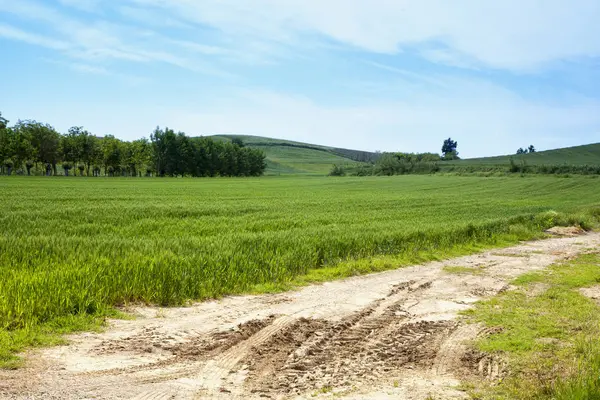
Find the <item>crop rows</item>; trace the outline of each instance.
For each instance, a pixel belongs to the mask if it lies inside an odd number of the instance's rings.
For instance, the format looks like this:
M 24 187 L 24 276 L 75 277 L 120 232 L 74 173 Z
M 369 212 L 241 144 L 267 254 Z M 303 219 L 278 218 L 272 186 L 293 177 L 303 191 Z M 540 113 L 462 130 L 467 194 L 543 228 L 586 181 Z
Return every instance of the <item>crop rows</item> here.
M 551 210 L 581 214 L 600 204 L 600 179 L 539 177 L 533 178 L 498 178 L 406 176 L 373 178 L 283 178 L 199 180 L 185 179 L 115 179 L 8 177 L 0 178 L 0 331 L 20 329 L 68 315 L 102 313 L 107 307 L 133 301 L 170 305 L 250 290 L 256 284 L 286 282 L 313 269 L 347 260 L 387 254 L 408 254 L 424 250 L 444 252 L 456 245 L 486 241 L 519 229 L 544 228 L 556 222 L 552 214 L 538 215 Z

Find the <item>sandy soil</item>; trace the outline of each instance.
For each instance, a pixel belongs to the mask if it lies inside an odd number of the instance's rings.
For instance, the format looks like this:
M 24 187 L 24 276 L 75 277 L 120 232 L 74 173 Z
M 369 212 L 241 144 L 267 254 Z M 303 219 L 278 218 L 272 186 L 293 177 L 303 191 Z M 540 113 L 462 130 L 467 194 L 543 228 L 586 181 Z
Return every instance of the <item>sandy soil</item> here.
M 297 291 L 274 295 L 230 297 L 185 308 L 136 308 L 137 320 L 112 320 L 108 329 L 101 334 L 89 333 L 71 336 L 69 345 L 30 352 L 26 368 L 15 371 L 0 371 L 0 398 L 17 399 L 270 399 L 337 397 L 349 399 L 424 399 L 430 396 L 437 399 L 463 398 L 465 394 L 455 388 L 462 376 L 473 374 L 494 377 L 502 373 L 502 360 L 491 360 L 469 350 L 468 342 L 484 332 L 479 326 L 466 324 L 457 319 L 457 313 L 470 307 L 474 302 L 509 289 L 510 278 L 595 249 L 600 245 L 600 234 L 594 233 L 571 237 L 563 237 L 534 242 L 466 257 L 306 287 Z M 445 266 L 478 268 L 475 274 L 446 273 Z

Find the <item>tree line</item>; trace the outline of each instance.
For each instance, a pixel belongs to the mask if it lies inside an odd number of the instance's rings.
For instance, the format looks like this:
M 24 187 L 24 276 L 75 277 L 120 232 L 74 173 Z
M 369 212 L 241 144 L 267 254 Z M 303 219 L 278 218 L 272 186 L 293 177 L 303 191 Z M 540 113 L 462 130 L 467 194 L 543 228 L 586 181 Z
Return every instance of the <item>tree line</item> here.
M 355 176 L 386 175 L 421 174 L 428 174 L 440 171 L 440 167 L 439 162 L 455 160 L 459 160 L 458 146 L 458 142 L 448 138 L 443 142 L 441 155 L 436 153 L 419 153 L 387 152 L 379 154 L 376 160 L 371 163 L 348 168 L 342 166 L 334 165 L 330 171 L 329 176 L 344 176 L 348 174 Z
M 100 137 L 93 135 L 82 127 L 71 127 L 67 133 L 61 134 L 50 125 L 32 120 L 19 121 L 11 127 L 0 112 L 0 173 L 11 175 L 14 172 L 25 174 L 59 175 L 59 167 L 65 175 L 96 176 L 189 176 L 197 177 L 212 176 L 261 176 L 266 168 L 265 156 L 262 151 L 245 147 L 241 140 L 229 142 L 203 137 L 188 137 L 182 132 L 175 133 L 172 129 L 157 127 L 148 139 L 143 138 L 129 142 L 120 140 L 111 135 Z

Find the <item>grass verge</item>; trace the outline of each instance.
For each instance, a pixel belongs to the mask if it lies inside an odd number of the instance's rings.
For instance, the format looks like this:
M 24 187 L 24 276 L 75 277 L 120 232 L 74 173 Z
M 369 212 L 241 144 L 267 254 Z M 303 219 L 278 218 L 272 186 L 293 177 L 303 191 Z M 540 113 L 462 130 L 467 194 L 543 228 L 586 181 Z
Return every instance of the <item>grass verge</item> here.
M 472 397 L 476 399 L 536 399 L 571 400 L 600 399 L 600 307 L 591 299 L 580 293 L 579 289 L 600 284 L 600 255 L 584 255 L 573 261 L 551 267 L 545 271 L 527 274 L 513 280 L 518 289 L 503 293 L 489 300 L 478 303 L 476 307 L 464 313 L 471 322 L 478 322 L 494 329 L 492 334 L 478 340 L 475 345 L 480 351 L 502 357 L 509 365 L 507 374 L 500 382 L 487 382 L 477 381 L 469 382 Z

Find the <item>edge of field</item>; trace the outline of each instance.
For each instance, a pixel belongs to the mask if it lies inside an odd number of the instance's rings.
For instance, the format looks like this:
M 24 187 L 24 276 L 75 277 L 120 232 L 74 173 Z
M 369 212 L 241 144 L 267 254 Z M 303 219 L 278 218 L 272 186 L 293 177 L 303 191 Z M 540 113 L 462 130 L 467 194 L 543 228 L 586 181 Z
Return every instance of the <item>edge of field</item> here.
M 493 233 L 470 239 L 463 243 L 453 243 L 449 245 L 441 245 L 432 250 L 411 250 L 395 255 L 374 256 L 360 259 L 342 260 L 334 265 L 328 265 L 309 270 L 306 274 L 292 278 L 284 282 L 253 285 L 251 289 L 233 293 L 223 293 L 222 296 L 244 294 L 274 293 L 292 290 L 303 286 L 394 269 L 427 262 L 444 260 L 460 256 L 473 254 L 489 249 L 507 247 L 522 241 L 540 239 L 550 237 L 546 230 L 554 226 L 576 226 L 584 230 L 592 230 L 600 225 L 600 207 L 590 207 L 571 213 L 561 213 L 550 211 L 535 215 L 523 215 L 508 219 L 502 233 Z M 64 316 L 47 322 L 13 330 L 0 330 L 0 368 L 13 369 L 23 366 L 25 361 L 22 354 L 27 348 L 52 346 L 66 343 L 63 335 L 83 331 L 99 331 L 105 328 L 107 318 L 135 318 L 126 313 L 129 305 L 125 304 L 122 308 L 109 307 L 94 314 L 77 314 Z
M 467 322 L 484 325 L 483 334 L 470 343 L 471 351 L 468 356 L 479 363 L 479 375 L 464 377 L 462 387 L 473 399 L 551 399 L 555 400 L 600 399 L 600 254 L 596 248 L 587 253 L 540 271 L 526 273 L 513 280 L 510 289 L 486 300 L 476 303 L 474 308 L 462 312 Z

